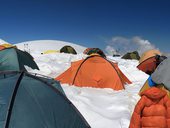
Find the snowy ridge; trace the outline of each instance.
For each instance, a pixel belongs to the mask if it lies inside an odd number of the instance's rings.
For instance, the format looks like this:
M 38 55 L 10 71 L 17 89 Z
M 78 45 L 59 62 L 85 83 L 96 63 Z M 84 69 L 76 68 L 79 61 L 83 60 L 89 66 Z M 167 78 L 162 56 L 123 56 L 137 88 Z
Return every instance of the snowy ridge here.
M 31 52 L 43 52 L 47 50 L 60 50 L 63 46 L 68 45 L 72 46 L 76 51 L 77 53 L 81 53 L 87 48 L 76 44 L 75 44 L 68 42 L 61 41 L 55 40 L 37 40 L 35 41 L 29 41 L 23 42 L 16 44 L 15 44 L 19 49 Z

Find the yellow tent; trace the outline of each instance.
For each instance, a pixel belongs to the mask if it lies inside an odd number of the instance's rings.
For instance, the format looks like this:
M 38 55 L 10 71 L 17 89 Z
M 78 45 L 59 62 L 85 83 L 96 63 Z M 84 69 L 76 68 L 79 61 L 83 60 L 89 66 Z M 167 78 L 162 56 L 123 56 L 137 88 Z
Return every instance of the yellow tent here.
M 40 54 L 48 54 L 55 53 L 59 53 L 61 51 L 57 50 L 46 50 L 48 51 L 44 51 L 44 52 Z
M 2 50 L 8 48 L 18 48 L 16 46 L 11 44 L 5 43 L 6 44 L 1 44 L 0 46 L 0 50 Z

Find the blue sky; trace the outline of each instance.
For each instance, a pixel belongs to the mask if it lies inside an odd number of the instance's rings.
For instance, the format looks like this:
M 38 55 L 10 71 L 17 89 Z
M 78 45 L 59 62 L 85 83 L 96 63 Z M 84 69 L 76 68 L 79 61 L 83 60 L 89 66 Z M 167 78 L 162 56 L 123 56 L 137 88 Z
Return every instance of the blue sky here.
M 170 52 L 169 48 L 170 46 L 170 0 L 0 0 L 0 38 L 7 41 L 11 43 L 17 43 L 25 41 L 45 39 L 60 40 L 72 42 L 89 47 L 98 47 L 104 49 L 108 44 L 112 42 L 111 40 L 116 37 L 120 37 L 128 39 L 131 39 L 137 36 L 144 40 L 147 40 L 157 48 L 165 52 Z

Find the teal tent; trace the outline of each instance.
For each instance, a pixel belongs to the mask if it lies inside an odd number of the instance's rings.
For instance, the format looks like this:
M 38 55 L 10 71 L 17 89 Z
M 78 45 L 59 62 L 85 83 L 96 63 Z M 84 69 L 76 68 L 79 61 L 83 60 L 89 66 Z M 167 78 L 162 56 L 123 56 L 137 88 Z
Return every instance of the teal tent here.
M 5 48 L 7 49 L 0 50 L 0 71 L 11 70 L 19 71 L 21 70 L 26 71 L 25 66 L 27 66 L 33 69 L 39 69 L 37 65 L 34 61 L 32 56 L 28 53 L 24 51 L 22 51 L 16 48 Z
M 0 72 L 0 128 L 91 128 L 72 103 L 68 100 L 66 96 L 62 93 L 63 91 L 59 83 L 51 79 L 44 78 L 33 75 L 25 72 L 10 71 L 8 72 Z

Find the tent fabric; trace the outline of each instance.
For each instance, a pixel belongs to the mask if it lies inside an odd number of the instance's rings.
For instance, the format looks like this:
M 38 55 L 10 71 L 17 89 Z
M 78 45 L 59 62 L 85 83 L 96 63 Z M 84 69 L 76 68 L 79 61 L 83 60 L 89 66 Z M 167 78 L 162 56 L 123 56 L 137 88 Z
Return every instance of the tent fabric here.
M 102 50 L 98 48 L 91 48 L 87 51 L 87 55 L 96 54 L 97 54 L 103 57 L 107 57 L 106 56 Z
M 82 87 L 86 87 L 105 88 L 111 88 L 115 90 L 119 90 L 124 89 L 124 84 L 127 83 L 131 83 L 129 79 L 125 76 L 119 68 L 117 64 L 109 61 L 102 57 L 98 55 L 94 55 L 96 56 L 90 56 L 85 59 L 77 61 L 72 63 L 70 68 L 68 69 L 63 73 L 57 77 L 56 76 L 56 80 L 60 81 L 62 83 L 68 83 L 68 84 L 77 86 Z
M 143 53 L 140 58 L 139 63 L 140 63 L 149 58 L 157 55 L 161 55 L 161 52 L 159 50 L 153 49 L 154 50 L 149 50 Z
M 68 45 L 65 46 L 60 49 L 60 53 L 66 53 L 73 54 L 77 54 L 76 50 L 72 47 L 70 46 L 66 46 Z
M 166 59 L 160 63 L 156 69 L 151 76 L 153 81 L 158 84 L 164 84 L 165 87 L 169 90 L 170 90 L 170 67 L 169 69 L 170 65 L 170 58 L 168 58 Z
M 139 60 L 140 58 L 140 57 L 137 51 L 132 51 L 134 52 L 129 52 L 122 56 L 122 59 L 132 59 Z
M 1 50 L 0 53 L 0 71 L 10 70 L 14 70 L 18 71 L 22 70 L 26 71 L 25 66 L 31 67 L 33 69 L 39 69 L 37 65 L 34 61 L 32 56 L 28 53 L 24 51 L 18 50 L 20 49 L 12 48 L 6 48 L 8 49 Z
M 34 76 L 25 72 L 1 72 L 0 75 L 0 127 L 7 128 L 91 128 L 82 116 L 75 107 L 60 90 L 48 83 L 50 82 L 44 78 Z M 49 80 L 54 83 L 61 88 L 60 84 L 57 81 Z

